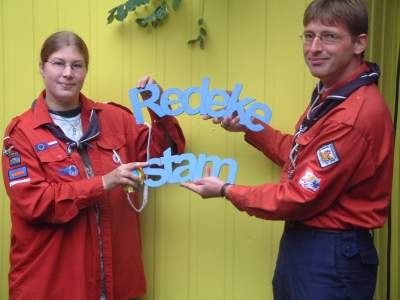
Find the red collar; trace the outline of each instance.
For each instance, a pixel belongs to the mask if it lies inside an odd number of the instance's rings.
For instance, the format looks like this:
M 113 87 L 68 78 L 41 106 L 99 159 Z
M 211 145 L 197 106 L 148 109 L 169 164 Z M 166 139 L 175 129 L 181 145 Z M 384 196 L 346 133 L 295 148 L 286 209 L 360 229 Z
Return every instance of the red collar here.
M 34 128 L 40 127 L 45 124 L 53 123 L 52 119 L 51 119 L 45 99 L 45 89 L 39 95 L 35 102 L 33 109 L 32 107 L 33 113 L 33 120 L 34 118 L 33 124 Z M 81 114 L 84 116 L 88 116 L 91 110 L 93 109 L 97 110 L 101 110 L 101 106 L 97 103 L 88 99 L 81 92 L 79 95 L 81 106 L 82 104 L 82 110 Z

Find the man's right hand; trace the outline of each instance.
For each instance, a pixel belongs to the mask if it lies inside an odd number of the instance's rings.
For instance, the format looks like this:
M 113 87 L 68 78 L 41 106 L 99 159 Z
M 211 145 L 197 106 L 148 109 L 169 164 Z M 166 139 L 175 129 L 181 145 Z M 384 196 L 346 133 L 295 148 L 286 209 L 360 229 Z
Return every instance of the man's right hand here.
M 245 126 L 239 123 L 240 119 L 238 115 L 234 113 L 234 114 L 229 116 L 216 118 L 213 118 L 207 115 L 203 115 L 201 119 L 206 120 L 212 119 L 212 123 L 219 125 L 226 130 L 232 132 L 243 132 L 247 129 L 246 128 Z

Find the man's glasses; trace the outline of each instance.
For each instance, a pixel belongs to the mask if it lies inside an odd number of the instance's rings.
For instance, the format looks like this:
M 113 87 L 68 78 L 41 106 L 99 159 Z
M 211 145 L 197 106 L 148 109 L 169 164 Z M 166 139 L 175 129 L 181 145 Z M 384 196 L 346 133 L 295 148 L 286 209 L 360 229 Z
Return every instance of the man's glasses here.
M 313 32 L 305 32 L 299 36 L 303 40 L 304 44 L 308 45 L 313 43 L 314 39 L 318 37 L 321 43 L 325 44 L 326 45 L 333 45 L 338 43 L 342 40 L 345 35 L 341 35 L 331 32 L 322 32 L 317 34 Z
M 70 66 L 71 70 L 75 72 L 76 73 L 83 73 L 86 69 L 86 67 L 84 63 L 82 62 L 76 62 L 69 64 L 62 60 L 56 60 L 52 61 L 45 61 L 51 64 L 54 68 L 54 69 L 62 71 L 68 66 Z

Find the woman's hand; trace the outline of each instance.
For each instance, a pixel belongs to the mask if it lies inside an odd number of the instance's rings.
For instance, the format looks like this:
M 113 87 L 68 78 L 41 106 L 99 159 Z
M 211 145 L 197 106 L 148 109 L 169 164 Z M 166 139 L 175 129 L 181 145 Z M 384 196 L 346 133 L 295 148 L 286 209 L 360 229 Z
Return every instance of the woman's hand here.
M 134 175 L 132 171 L 135 169 L 142 168 L 148 166 L 148 162 L 131 162 L 133 163 L 122 164 L 116 168 L 112 171 L 102 177 L 104 189 L 108 191 L 112 189 L 118 185 L 131 186 L 135 189 L 138 189 L 140 186 L 142 178 Z
M 144 76 L 144 77 L 138 80 L 136 84 L 136 88 L 141 89 L 142 89 L 148 84 L 156 84 L 160 90 L 160 96 L 163 92 L 163 90 L 162 88 L 152 77 L 148 76 Z M 145 91 L 141 93 L 143 100 L 146 100 L 150 98 L 151 96 L 151 92 L 147 91 Z

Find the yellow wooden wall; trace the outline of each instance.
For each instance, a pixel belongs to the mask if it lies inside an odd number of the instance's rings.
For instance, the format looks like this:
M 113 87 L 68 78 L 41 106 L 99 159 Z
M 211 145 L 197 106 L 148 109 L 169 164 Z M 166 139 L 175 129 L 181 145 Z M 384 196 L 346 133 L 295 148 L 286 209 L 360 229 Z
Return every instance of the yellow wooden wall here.
M 367 53 L 367 57 L 380 65 L 382 73 L 379 86 L 384 95 L 389 108 L 393 117 L 395 113 L 396 83 L 397 79 L 396 74 L 400 48 L 400 1 L 396 0 L 384 0 L 380 1 L 370 0 L 366 0 L 370 13 L 370 46 Z M 400 126 L 397 125 L 394 174 L 390 222 L 386 223 L 383 229 L 375 230 L 375 243 L 378 249 L 380 260 L 380 266 L 378 276 L 376 299 L 384 299 L 397 300 L 400 296 L 399 276 L 400 264 L 399 256 L 400 242 L 399 238 L 400 226 L 399 218 L 400 208 L 400 175 L 399 166 L 400 154 Z
M 238 82 L 244 85 L 243 96 L 251 96 L 268 104 L 272 110 L 272 125 L 284 131 L 292 131 L 294 123 L 308 102 L 315 80 L 309 75 L 302 58 L 302 44 L 298 36 L 302 31 L 302 14 L 309 0 L 183 0 L 180 9 L 172 14 L 162 27 L 156 30 L 139 28 L 130 17 L 124 24 L 106 25 L 106 11 L 124 1 L 72 0 L 0 0 L 0 131 L 3 132 L 11 117 L 27 109 L 42 88 L 42 82 L 38 70 L 38 60 L 41 43 L 52 32 L 63 29 L 76 31 L 87 42 L 91 56 L 90 68 L 84 90 L 86 96 L 101 101 L 115 101 L 130 106 L 128 92 L 138 78 L 146 74 L 152 75 L 165 87 L 187 87 L 200 84 L 204 76 L 210 77 L 212 88 L 231 88 Z M 204 200 L 176 186 L 168 186 L 151 192 L 150 202 L 142 217 L 145 265 L 149 289 L 145 299 L 170 300 L 272 299 L 271 281 L 282 227 L 282 222 L 268 222 L 256 219 L 239 212 L 222 199 Z M 279 180 L 279 169 L 243 141 L 241 134 L 229 134 L 197 117 L 179 116 L 187 141 L 187 152 L 212 154 L 235 158 L 239 165 L 237 182 L 244 184 L 257 184 Z M 1 187 L 0 214 L 0 300 L 7 299 L 7 283 L 9 236 L 9 201 Z M 185 42 L 197 34 L 196 20 L 200 17 L 203 8 L 209 36 L 204 50 L 188 47 Z

